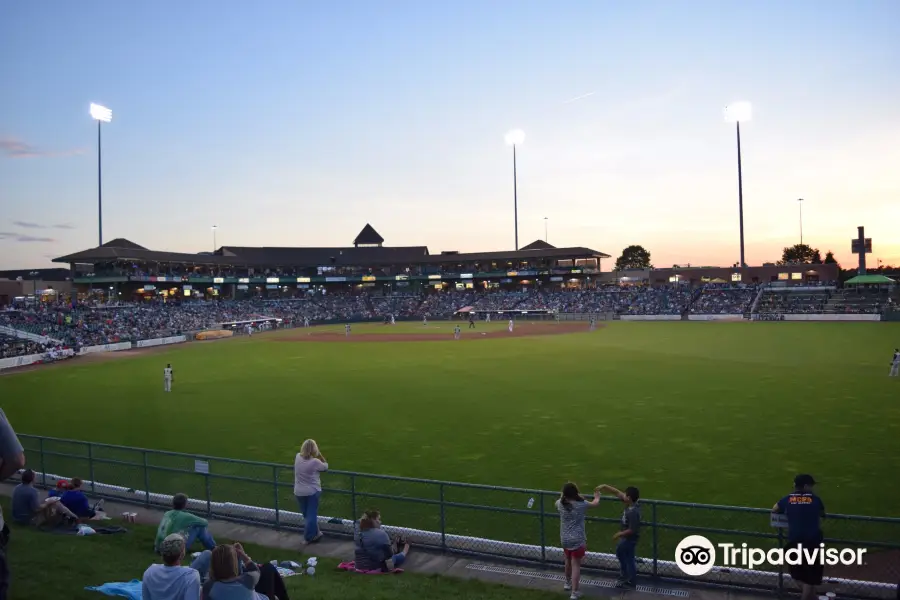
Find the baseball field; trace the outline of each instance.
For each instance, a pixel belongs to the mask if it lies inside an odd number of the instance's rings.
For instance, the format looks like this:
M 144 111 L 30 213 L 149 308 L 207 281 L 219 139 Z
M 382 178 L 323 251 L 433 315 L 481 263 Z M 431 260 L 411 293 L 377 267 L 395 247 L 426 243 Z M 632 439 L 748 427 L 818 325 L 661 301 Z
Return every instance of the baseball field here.
M 519 323 L 511 336 L 505 322 L 463 327 L 461 341 L 454 341 L 450 322 L 355 326 L 349 339 L 342 326 L 281 331 L 214 342 L 202 342 L 91 357 L 0 377 L 1 405 L 19 432 L 175 451 L 290 464 L 302 440 L 314 437 L 334 469 L 554 490 L 570 479 L 588 489 L 599 483 L 639 486 L 645 498 L 767 507 L 790 488 L 793 474 L 809 471 L 822 481 L 820 492 L 833 512 L 897 516 L 900 462 L 900 380 L 888 378 L 888 361 L 900 338 L 898 325 L 879 323 L 608 323 L 589 333 L 587 324 Z M 173 393 L 163 392 L 162 370 L 170 362 L 176 372 Z

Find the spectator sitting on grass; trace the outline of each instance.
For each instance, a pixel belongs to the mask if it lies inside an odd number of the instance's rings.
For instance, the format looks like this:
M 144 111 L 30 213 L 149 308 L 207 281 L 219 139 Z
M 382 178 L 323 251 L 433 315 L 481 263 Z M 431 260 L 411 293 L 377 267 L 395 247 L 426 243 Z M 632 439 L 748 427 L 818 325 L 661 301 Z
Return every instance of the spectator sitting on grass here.
M 216 546 L 209 555 L 209 579 L 202 584 L 202 600 L 288 600 L 287 592 L 277 568 L 269 564 L 263 566 L 264 571 L 249 557 L 240 543 Z
M 78 478 L 73 478 L 67 490 L 61 495 L 61 503 L 79 518 L 92 518 L 96 516 L 96 512 L 102 508 L 103 500 L 99 501 L 92 507 L 83 491 L 81 490 L 82 480 Z
M 184 493 L 178 493 L 173 498 L 173 509 L 165 513 L 159 525 L 155 542 L 155 551 L 160 552 L 160 546 L 166 537 L 174 533 L 180 533 L 185 539 L 185 548 L 189 551 L 195 540 L 199 540 L 206 549 L 210 550 L 216 547 L 215 541 L 209 532 L 207 520 L 193 515 L 185 510 L 189 498 Z
M 258 574 L 255 585 L 251 589 L 259 594 L 255 596 L 251 593 L 247 596 L 246 582 L 240 585 L 231 586 L 230 589 L 217 589 L 215 599 L 248 598 L 277 598 L 277 600 L 289 600 L 288 593 L 284 585 L 284 581 L 276 566 L 270 563 L 259 564 L 246 557 L 251 562 L 258 568 Z M 215 551 L 205 550 L 191 563 L 191 568 L 199 572 L 200 578 L 204 588 L 212 585 L 210 581 L 221 581 L 226 584 L 229 578 L 216 578 L 213 574 L 214 569 L 212 564 Z M 242 576 L 247 572 L 246 563 L 242 558 L 246 553 L 240 543 L 235 543 L 233 548 L 238 558 L 238 575 Z M 217 550 L 226 545 L 220 545 L 215 549 Z M 213 596 L 204 596 L 205 600 Z M 221 551 L 227 555 L 229 551 Z M 217 568 L 221 571 L 221 563 Z M 233 595 L 225 596 L 226 592 Z M 218 560 L 223 561 L 221 555 Z
M 355 534 L 355 570 L 360 571 L 379 571 L 388 572 L 400 567 L 405 561 L 411 546 L 401 537 L 397 537 L 393 546 L 388 535 L 381 527 L 381 516 L 379 510 L 367 510 L 358 523 L 358 528 Z
M 33 470 L 29 469 L 24 471 L 21 477 L 21 483 L 14 488 L 12 496 L 12 512 L 13 518 L 18 524 L 39 526 L 46 525 L 54 526 L 64 519 L 68 519 L 74 523 L 78 518 L 56 498 L 48 497 L 44 502 L 40 502 L 38 492 L 33 485 L 35 475 Z
M 142 600 L 199 600 L 201 588 L 200 574 L 193 568 L 180 566 L 186 552 L 184 537 L 178 534 L 170 534 L 159 545 L 159 551 L 163 560 L 163 564 L 154 564 L 149 566 L 143 574 L 142 583 Z

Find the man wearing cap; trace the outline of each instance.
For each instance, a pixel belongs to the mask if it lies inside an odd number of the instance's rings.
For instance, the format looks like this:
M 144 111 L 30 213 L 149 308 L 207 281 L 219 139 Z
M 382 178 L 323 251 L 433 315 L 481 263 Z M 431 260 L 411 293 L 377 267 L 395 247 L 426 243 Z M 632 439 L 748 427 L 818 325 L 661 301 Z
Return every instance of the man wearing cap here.
M 794 478 L 794 491 L 780 500 L 773 508 L 773 512 L 786 515 L 788 523 L 788 548 L 801 547 L 810 551 L 816 550 L 824 538 L 821 528 L 821 519 L 825 517 L 824 502 L 812 491 L 817 482 L 809 474 L 800 474 Z M 801 552 L 801 564 L 790 565 L 791 578 L 801 584 L 802 590 L 801 600 L 812 600 L 816 597 L 815 586 L 822 583 L 824 567 L 821 561 L 809 562 L 805 553 Z
M 166 537 L 159 546 L 164 564 L 152 564 L 144 573 L 142 580 L 142 600 L 199 600 L 201 590 L 200 573 L 193 568 L 181 566 L 181 562 L 184 558 L 186 550 L 184 538 L 179 534 L 171 534 Z

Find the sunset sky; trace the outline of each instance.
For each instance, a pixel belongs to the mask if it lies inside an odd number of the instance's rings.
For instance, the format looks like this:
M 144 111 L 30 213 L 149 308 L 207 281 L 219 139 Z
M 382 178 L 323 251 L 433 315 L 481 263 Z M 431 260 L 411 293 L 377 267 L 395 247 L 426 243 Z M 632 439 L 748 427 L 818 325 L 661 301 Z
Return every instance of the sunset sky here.
M 799 242 L 798 198 L 803 197 L 804 241 L 851 264 L 850 240 L 864 224 L 877 258 L 900 265 L 900 3 L 896 0 L 676 1 L 386 0 L 324 2 L 211 0 L 132 2 L 51 0 L 0 3 L 0 269 L 52 267 L 49 259 L 97 245 L 97 126 L 87 112 L 92 101 L 112 108 L 114 122 L 103 126 L 104 240 L 122 236 L 152 249 L 198 252 L 213 248 L 211 225 L 218 224 L 218 245 L 347 246 L 367 221 L 392 245 L 427 245 L 432 252 L 507 250 L 513 247 L 512 151 L 503 141 L 508 129 L 522 128 L 527 137 L 518 151 L 519 245 L 544 237 L 545 216 L 551 245 L 589 247 L 617 256 L 629 243 L 647 246 L 655 264 L 729 265 L 739 260 L 735 128 L 723 121 L 723 106 L 738 99 L 753 102 L 753 120 L 742 126 L 747 263 L 778 260 L 782 247 Z

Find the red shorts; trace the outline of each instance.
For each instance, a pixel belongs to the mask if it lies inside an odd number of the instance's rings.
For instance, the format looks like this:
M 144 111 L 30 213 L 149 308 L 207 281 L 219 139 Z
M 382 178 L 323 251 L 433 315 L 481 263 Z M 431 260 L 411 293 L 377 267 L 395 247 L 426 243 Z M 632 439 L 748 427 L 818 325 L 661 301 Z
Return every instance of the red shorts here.
M 586 546 L 582 546 L 574 550 L 564 549 L 564 553 L 566 558 L 584 558 L 586 551 Z

